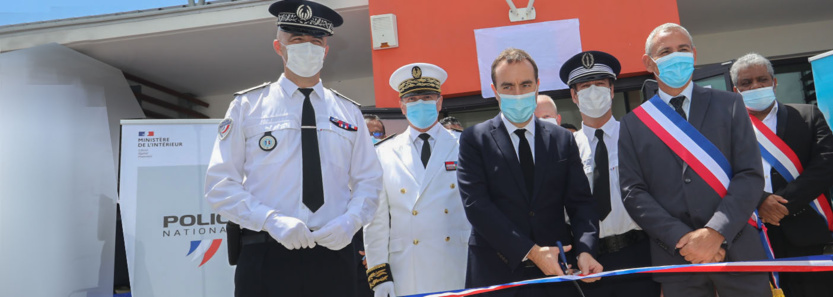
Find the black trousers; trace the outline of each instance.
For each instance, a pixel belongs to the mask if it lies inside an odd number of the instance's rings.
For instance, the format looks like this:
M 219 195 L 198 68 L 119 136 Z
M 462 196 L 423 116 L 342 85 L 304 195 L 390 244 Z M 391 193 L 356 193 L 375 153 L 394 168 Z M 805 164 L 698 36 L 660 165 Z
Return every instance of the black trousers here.
M 780 284 L 785 296 L 794 297 L 802 297 L 829 296 L 833 295 L 833 272 L 786 273 L 782 272 L 780 274 Z M 780 227 L 768 225 L 768 233 L 773 250 L 776 258 L 799 257 L 804 256 L 819 255 L 823 254 L 824 244 L 817 245 L 801 246 L 795 245 L 789 242 Z
M 356 274 L 354 248 L 352 244 L 339 251 L 333 251 L 321 246 L 310 249 L 288 250 L 278 243 L 271 240 L 266 242 L 243 245 L 235 273 L 235 297 L 253 297 L 294 296 L 303 297 L 354 296 L 356 289 Z
M 617 276 L 604 278 L 592 283 L 587 283 L 579 282 L 587 297 L 656 297 L 660 296 L 660 286 L 658 282 L 653 281 L 651 274 L 631 274 L 633 275 Z M 629 268 L 634 268 L 651 266 L 650 245 L 649 247 L 650 240 L 647 238 L 613 253 L 602 254 L 598 256 L 597 260 L 604 267 L 604 271 L 610 271 Z

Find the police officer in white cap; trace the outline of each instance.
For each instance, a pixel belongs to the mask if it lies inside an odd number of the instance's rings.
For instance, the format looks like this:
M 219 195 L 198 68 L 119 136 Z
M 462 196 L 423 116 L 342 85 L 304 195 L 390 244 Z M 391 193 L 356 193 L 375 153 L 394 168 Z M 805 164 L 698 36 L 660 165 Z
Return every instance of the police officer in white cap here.
M 222 123 L 207 172 L 205 188 L 206 199 L 217 212 L 242 227 L 242 245 L 235 275 L 235 296 L 351 296 L 355 290 L 356 270 L 351 240 L 362 225 L 370 222 L 378 203 L 378 192 L 381 188 L 381 169 L 360 110 L 356 103 L 323 87 L 319 76 L 328 48 L 327 39 L 343 21 L 338 13 L 323 5 L 309 1 L 287 0 L 273 3 L 268 10 L 278 18 L 278 34 L 272 45 L 285 64 L 285 71 L 275 83 L 268 83 L 236 94 Z
M 561 67 L 560 76 L 563 82 L 569 86 L 573 102 L 577 104 L 582 118 L 581 129 L 574 134 L 586 175 L 590 184 L 600 218 L 599 251 L 598 261 L 608 270 L 651 266 L 649 240 L 647 234 L 633 221 L 624 207 L 621 196 L 618 171 L 618 154 L 619 122 L 613 117 L 611 108 L 614 91 L 613 83 L 619 74 L 621 67 L 619 61 L 612 55 L 599 51 L 587 51 L 576 54 Z M 653 281 L 648 274 L 614 278 L 603 278 L 598 282 L 581 284 L 585 289 L 586 296 L 660 296 L 659 284 Z
M 373 220 L 364 230 L 368 269 L 368 280 L 377 297 L 398 296 L 465 288 L 465 280 L 468 243 L 471 227 L 466 218 L 457 185 L 458 141 L 452 134 L 438 123 L 438 111 L 442 108 L 441 84 L 447 79 L 447 73 L 438 66 L 425 63 L 416 63 L 402 66 L 391 75 L 390 86 L 400 93 L 400 108 L 408 120 L 409 126 L 405 132 L 379 144 L 376 149 L 384 171 L 384 188 L 380 195 L 379 207 Z

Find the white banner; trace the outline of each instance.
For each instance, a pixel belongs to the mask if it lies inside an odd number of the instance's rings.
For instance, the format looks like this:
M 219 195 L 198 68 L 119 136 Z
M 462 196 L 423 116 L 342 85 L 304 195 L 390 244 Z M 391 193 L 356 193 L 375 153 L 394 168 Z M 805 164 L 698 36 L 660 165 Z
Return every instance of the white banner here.
M 122 120 L 122 137 L 120 187 L 120 201 L 132 295 L 136 297 L 155 296 L 233 296 L 233 283 L 234 268 L 227 263 L 225 219 L 214 213 L 203 197 L 205 175 L 220 120 Z
M 512 47 L 526 51 L 535 61 L 538 67 L 540 84 L 539 92 L 569 88 L 561 80 L 559 74 L 561 66 L 572 56 L 582 51 L 578 19 L 563 20 L 481 29 L 474 30 L 482 97 L 487 98 L 496 97 L 491 89 L 491 65 L 501 52 L 507 48 Z

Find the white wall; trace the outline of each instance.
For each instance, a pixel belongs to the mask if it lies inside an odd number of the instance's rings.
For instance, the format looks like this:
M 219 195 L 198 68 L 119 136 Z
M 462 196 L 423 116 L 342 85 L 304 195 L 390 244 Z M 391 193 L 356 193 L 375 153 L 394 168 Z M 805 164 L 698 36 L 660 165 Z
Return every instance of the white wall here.
M 693 37 L 698 56 L 697 64 L 702 65 L 723 62 L 736 58 L 753 51 L 767 57 L 773 57 L 791 55 L 828 50 L 833 49 L 833 20 L 771 27 L 763 27 L 754 29 L 695 35 Z

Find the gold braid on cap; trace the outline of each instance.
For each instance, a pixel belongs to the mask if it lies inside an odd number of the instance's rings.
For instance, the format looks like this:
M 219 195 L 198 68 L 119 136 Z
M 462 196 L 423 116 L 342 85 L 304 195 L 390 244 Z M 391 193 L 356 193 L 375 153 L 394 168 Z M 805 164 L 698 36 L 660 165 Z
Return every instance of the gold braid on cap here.
M 442 85 L 438 79 L 427 77 L 422 77 L 420 78 L 416 78 L 408 79 L 399 84 L 398 87 L 400 97 L 404 96 L 405 94 L 417 91 L 424 92 L 431 91 L 441 93 L 440 86 Z
M 373 290 L 377 286 L 382 283 L 389 281 L 393 281 L 390 265 L 388 263 L 384 263 L 373 267 L 367 270 L 366 275 L 367 273 L 368 282 L 370 289 Z

